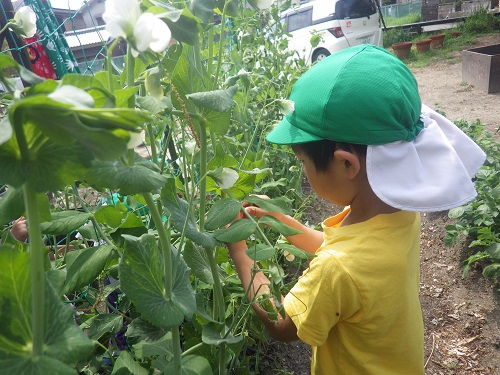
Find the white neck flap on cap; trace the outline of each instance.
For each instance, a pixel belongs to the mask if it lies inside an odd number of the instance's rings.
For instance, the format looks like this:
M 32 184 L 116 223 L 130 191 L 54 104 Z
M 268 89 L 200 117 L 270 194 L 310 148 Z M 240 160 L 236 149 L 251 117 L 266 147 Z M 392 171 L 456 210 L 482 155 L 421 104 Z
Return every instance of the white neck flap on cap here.
M 401 141 L 383 145 L 368 146 L 366 163 L 368 179 L 371 187 L 375 193 L 383 202 L 398 209 L 421 212 L 443 211 L 460 206 L 472 200 L 477 196 L 472 179 L 485 161 L 486 155 L 476 144 L 455 125 L 446 118 L 423 104 L 421 117 L 424 123 L 424 128 L 413 142 Z

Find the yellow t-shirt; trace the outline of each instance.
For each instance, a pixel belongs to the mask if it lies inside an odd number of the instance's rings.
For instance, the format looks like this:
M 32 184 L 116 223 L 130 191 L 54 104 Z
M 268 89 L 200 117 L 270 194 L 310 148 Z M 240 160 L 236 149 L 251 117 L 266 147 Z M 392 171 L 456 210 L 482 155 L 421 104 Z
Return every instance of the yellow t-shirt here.
M 424 374 L 423 341 L 423 323 L 419 298 L 419 264 L 420 218 L 418 213 L 404 211 L 376 216 L 364 222 L 340 227 L 340 223 L 350 210 L 346 210 L 340 214 L 328 219 L 323 223 L 324 241 L 308 268 L 285 298 L 285 310 L 297 327 L 299 338 L 313 347 L 311 374 L 332 375 L 420 375 Z

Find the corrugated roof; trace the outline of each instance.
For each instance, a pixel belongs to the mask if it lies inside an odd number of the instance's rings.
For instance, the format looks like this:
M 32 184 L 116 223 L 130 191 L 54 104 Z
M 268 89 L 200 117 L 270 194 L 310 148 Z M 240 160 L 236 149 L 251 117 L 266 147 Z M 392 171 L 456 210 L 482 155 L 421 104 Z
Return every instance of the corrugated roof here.
M 94 44 L 102 44 L 102 41 L 106 42 L 110 36 L 109 32 L 104 28 L 98 29 L 92 29 L 80 30 L 67 32 L 65 33 L 65 37 L 70 48 L 89 45 Z

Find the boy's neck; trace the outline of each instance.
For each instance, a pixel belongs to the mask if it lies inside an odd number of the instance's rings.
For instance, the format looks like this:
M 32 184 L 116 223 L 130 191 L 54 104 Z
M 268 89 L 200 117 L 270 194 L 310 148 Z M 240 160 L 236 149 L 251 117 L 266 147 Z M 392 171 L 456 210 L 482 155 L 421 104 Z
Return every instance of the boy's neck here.
M 350 205 L 350 213 L 343 219 L 341 226 L 354 224 L 366 221 L 380 214 L 392 214 L 401 210 L 388 205 L 378 198 L 370 188 L 362 194 L 357 195 Z

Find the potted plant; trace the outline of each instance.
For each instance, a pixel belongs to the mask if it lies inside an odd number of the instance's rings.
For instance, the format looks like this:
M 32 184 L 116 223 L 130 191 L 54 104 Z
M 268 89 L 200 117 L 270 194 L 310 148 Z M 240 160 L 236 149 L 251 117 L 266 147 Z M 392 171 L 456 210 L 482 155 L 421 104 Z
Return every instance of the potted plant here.
M 413 44 L 412 42 L 399 42 L 401 43 L 396 43 L 392 44 L 392 48 L 395 55 L 399 58 L 403 60 L 408 58 L 411 48 Z
M 429 38 L 431 41 L 430 48 L 433 49 L 439 48 L 443 46 L 444 39 L 446 35 L 444 34 L 437 34 L 429 37 Z
M 424 40 L 420 40 L 416 42 L 416 45 L 418 53 L 423 53 L 429 50 L 432 40 L 430 39 L 426 39 Z

